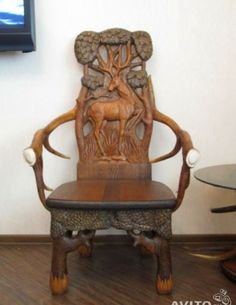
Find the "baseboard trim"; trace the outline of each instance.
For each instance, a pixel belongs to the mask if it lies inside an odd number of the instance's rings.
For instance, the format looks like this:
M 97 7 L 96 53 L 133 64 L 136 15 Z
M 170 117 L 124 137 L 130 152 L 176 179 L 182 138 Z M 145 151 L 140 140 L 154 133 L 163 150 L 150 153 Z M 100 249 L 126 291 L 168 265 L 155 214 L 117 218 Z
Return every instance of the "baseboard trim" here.
M 191 244 L 189 243 L 195 244 L 224 243 L 236 243 L 236 234 L 184 234 L 180 235 L 173 235 L 171 242 L 173 244 Z M 50 243 L 51 239 L 49 235 L 0 235 L 0 244 L 31 243 Z M 97 243 L 125 244 L 129 244 L 132 243 L 132 239 L 126 235 L 96 235 L 94 241 Z

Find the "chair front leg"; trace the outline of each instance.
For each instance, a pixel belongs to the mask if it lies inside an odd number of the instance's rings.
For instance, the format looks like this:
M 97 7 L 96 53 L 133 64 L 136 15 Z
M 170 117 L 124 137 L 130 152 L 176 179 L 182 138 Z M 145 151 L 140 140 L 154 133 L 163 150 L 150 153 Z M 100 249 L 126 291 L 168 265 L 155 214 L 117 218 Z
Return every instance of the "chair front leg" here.
M 152 238 L 147 237 L 142 233 L 138 234 L 134 234 L 134 233 L 129 231 L 128 234 L 132 236 L 135 241 L 134 245 L 136 246 L 139 245 L 156 256 L 157 260 L 157 267 L 156 286 L 158 294 L 171 294 L 173 285 L 172 280 L 172 275 L 171 260 L 170 249 L 168 240 L 158 236 L 157 235 Z
M 171 256 L 169 242 L 168 240 L 156 236 L 155 239 L 156 244 L 158 245 L 157 248 L 156 254 L 157 258 L 157 273 L 156 284 L 157 292 L 160 294 L 170 294 L 172 290 L 173 285 L 172 278 L 172 271 Z
M 80 245 L 84 244 L 89 247 L 89 241 L 92 237 L 92 233 L 84 234 L 80 232 L 75 236 L 70 236 L 70 232 L 66 231 L 63 235 L 59 236 L 53 238 L 53 244 L 52 263 L 51 267 L 50 286 L 51 290 L 53 294 L 62 294 L 68 289 L 68 285 L 67 260 L 67 254 L 77 249 Z
M 50 284 L 51 292 L 54 294 L 61 294 L 65 292 L 67 290 L 68 286 L 68 281 L 67 264 L 66 239 L 69 239 L 66 237 L 60 237 L 62 238 L 57 238 L 53 240 L 52 260 L 51 271 L 50 280 Z

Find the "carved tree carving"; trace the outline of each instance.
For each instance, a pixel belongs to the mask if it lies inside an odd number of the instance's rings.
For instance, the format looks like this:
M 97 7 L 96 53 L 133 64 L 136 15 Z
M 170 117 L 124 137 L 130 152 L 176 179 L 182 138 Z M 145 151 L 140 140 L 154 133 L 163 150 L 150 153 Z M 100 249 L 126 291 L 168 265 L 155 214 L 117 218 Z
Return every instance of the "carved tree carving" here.
M 120 29 L 110 29 L 100 33 L 90 32 L 83 32 L 76 38 L 75 45 L 75 52 L 77 61 L 84 65 L 84 75 L 82 78 L 82 85 L 86 88 L 87 92 L 83 99 L 78 98 L 78 113 L 76 123 L 76 130 L 81 162 L 90 162 L 95 160 L 106 161 L 112 161 L 135 162 L 139 163 L 148 161 L 148 148 L 152 131 L 152 112 L 150 101 L 148 86 L 148 77 L 145 68 L 145 61 L 151 57 L 152 53 L 152 46 L 151 39 L 148 33 L 140 31 L 132 33 L 126 30 Z M 85 126 L 89 121 L 92 127 L 89 133 L 85 133 Z M 139 126 L 142 122 L 144 129 L 143 136 L 139 135 Z

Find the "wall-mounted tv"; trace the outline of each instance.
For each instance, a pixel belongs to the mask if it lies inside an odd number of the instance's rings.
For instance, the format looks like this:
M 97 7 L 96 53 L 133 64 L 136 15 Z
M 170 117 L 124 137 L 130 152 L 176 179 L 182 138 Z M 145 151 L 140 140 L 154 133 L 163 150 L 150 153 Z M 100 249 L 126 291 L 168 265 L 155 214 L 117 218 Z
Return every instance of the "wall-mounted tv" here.
M 0 0 L 0 51 L 17 51 L 30 52 L 35 50 L 35 30 L 34 7 L 34 0 Z

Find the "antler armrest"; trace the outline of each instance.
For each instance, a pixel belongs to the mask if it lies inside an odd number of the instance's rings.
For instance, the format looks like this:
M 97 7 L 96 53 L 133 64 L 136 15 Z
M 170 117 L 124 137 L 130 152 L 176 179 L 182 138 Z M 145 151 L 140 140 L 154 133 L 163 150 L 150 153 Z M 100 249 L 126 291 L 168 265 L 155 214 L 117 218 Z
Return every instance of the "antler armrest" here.
M 153 109 L 153 119 L 168 126 L 174 133 L 176 137 L 176 144 L 173 150 L 169 153 L 153 160 L 150 162 L 155 163 L 167 159 L 177 154 L 180 150 L 182 148 L 183 163 L 180 176 L 177 197 L 177 201 L 176 205 L 174 209 L 176 210 L 181 204 L 184 196 L 185 191 L 189 185 L 190 179 L 190 169 L 196 165 L 199 159 L 200 154 L 198 150 L 193 147 L 192 141 L 190 135 L 186 131 L 182 130 L 176 122 L 167 116 L 158 111 L 159 110 Z
M 43 147 L 44 147 L 50 152 L 60 157 L 69 159 L 70 158 L 58 152 L 52 148 L 49 142 L 49 137 L 52 132 L 59 126 L 64 123 L 68 122 L 75 119 L 76 113 L 76 106 L 72 110 L 58 117 L 51 122 L 44 128 L 37 131 L 34 136 L 31 145 L 23 151 L 23 155 L 27 163 L 32 166 L 35 174 L 36 181 L 38 193 L 40 199 L 45 207 L 46 196 L 45 198 L 45 190 L 51 191 L 51 189 L 47 187 L 44 182 L 43 173 L 43 161 L 42 157 Z

